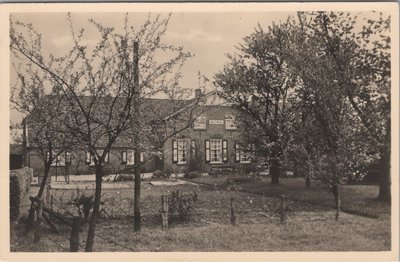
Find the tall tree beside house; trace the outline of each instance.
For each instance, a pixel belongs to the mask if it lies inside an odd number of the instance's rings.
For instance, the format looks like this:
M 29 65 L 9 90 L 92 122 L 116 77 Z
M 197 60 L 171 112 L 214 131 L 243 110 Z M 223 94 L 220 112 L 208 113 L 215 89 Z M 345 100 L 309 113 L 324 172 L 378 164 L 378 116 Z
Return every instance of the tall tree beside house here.
M 181 48 L 167 44 L 161 41 L 166 31 L 170 16 L 164 17 L 160 15 L 149 15 L 147 19 L 138 30 L 131 25 L 126 14 L 124 20 L 124 27 L 120 29 L 106 26 L 89 18 L 89 24 L 93 25 L 99 33 L 97 43 L 93 46 L 84 42 L 84 28 L 78 31 L 73 28 L 72 16 L 68 14 L 67 18 L 70 26 L 72 49 L 63 56 L 57 57 L 53 54 L 45 58 L 41 45 L 41 34 L 35 31 L 31 25 L 11 20 L 10 35 L 10 47 L 14 55 L 24 66 L 40 71 L 53 86 L 52 93 L 61 100 L 68 117 L 64 123 L 66 133 L 84 145 L 94 163 L 96 182 L 94 204 L 87 237 L 85 250 L 89 252 L 93 250 L 93 242 L 101 198 L 102 184 L 106 159 L 114 142 L 123 135 L 130 134 L 132 126 L 136 128 L 135 132 L 139 134 L 135 143 L 139 148 L 135 148 L 136 152 L 140 152 L 141 143 L 140 137 L 146 128 L 140 124 L 140 112 L 142 103 L 146 98 L 161 95 L 168 97 L 171 103 L 176 102 L 176 97 L 186 92 L 177 85 L 181 75 L 176 72 L 190 55 Z M 135 213 L 140 215 L 140 206 L 135 206 Z M 140 43 L 137 54 L 134 51 L 134 46 Z M 137 161 L 133 167 L 141 164 Z M 140 183 L 138 188 L 134 188 L 140 192 Z M 135 222 L 140 223 L 139 217 Z
M 279 184 L 280 164 L 288 137 L 285 128 L 285 123 L 288 117 L 288 98 L 297 80 L 287 68 L 286 63 L 281 54 L 285 51 L 285 32 L 290 28 L 288 22 L 280 25 L 275 24 L 265 30 L 259 25 L 252 34 L 244 38 L 244 43 L 238 47 L 238 54 L 228 55 L 229 61 L 220 72 L 215 75 L 216 84 L 221 86 L 227 98 L 243 112 L 237 119 L 245 141 L 256 145 L 256 153 L 268 159 L 272 184 Z
M 352 109 L 347 113 L 357 121 L 352 123 L 355 130 L 359 135 L 352 142 L 358 145 L 347 149 L 355 155 L 360 151 L 367 152 L 371 157 L 378 154 L 381 168 L 379 199 L 389 203 L 391 197 L 390 186 L 390 146 L 391 142 L 390 131 L 390 99 L 391 77 L 390 54 L 391 50 L 390 39 L 390 17 L 382 14 L 372 12 L 363 18 L 350 13 L 336 12 L 313 12 L 307 13 L 299 12 L 298 17 L 298 34 L 292 34 L 292 45 L 288 47 L 286 57 L 289 67 L 301 77 L 306 85 L 311 86 L 320 85 L 332 89 L 335 93 L 325 92 L 319 94 L 320 99 L 329 99 L 327 95 L 333 95 L 337 100 L 341 100 Z M 362 151 L 356 139 L 362 139 Z M 323 67 L 323 71 L 314 68 L 319 66 Z
M 63 126 L 66 117 L 63 106 L 58 97 L 45 95 L 44 84 L 46 80 L 43 75 L 34 70 L 30 66 L 25 70 L 26 76 L 21 72 L 18 72 L 18 79 L 13 88 L 11 88 L 12 92 L 10 100 L 14 108 L 26 116 L 22 122 L 23 136 L 23 146 L 26 147 L 28 142 L 30 146 L 35 147 L 35 152 L 42 160 L 44 169 L 39 190 L 37 194 L 37 198 L 41 199 L 48 181 L 51 166 L 56 165 L 61 161 L 68 161 L 69 155 L 68 151 L 74 146 L 73 138 L 64 133 Z M 32 205 L 29 210 L 28 221 L 25 230 L 26 235 L 32 229 L 35 210 Z M 26 132 L 31 123 L 40 123 L 40 125 L 32 125 L 29 131 L 29 140 Z

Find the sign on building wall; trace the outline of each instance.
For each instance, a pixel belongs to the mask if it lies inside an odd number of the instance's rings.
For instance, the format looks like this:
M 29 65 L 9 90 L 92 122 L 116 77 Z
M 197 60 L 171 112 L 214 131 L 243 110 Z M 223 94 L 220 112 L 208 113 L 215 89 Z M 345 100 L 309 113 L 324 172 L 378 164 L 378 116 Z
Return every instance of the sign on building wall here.
M 209 124 L 212 125 L 223 125 L 224 124 L 224 120 L 209 120 Z

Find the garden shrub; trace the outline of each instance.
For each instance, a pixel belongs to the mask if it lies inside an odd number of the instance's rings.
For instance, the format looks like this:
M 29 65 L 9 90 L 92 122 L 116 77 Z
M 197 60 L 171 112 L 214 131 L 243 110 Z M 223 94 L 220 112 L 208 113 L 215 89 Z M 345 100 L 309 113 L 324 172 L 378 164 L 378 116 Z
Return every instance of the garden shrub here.
M 184 177 L 187 178 L 197 178 L 201 176 L 201 173 L 197 171 L 192 171 L 185 173 Z
M 236 172 L 240 175 L 249 175 L 256 174 L 258 170 L 257 166 L 253 163 L 249 163 L 247 164 L 243 164 L 239 166 L 236 170 Z
M 22 200 L 30 189 L 31 179 L 33 172 L 33 170 L 29 168 L 21 168 L 23 169 L 14 170 L 10 171 L 10 180 L 9 184 L 10 188 L 10 217 L 11 221 L 15 221 L 19 217 L 20 213 L 20 206 Z
M 21 190 L 20 186 L 18 182 L 18 177 L 16 176 L 10 176 L 10 220 L 12 221 L 17 220 L 20 214 L 20 200 Z
M 164 173 L 160 170 L 157 170 L 153 172 L 153 177 L 154 179 L 158 179 L 165 178 L 165 177 Z
M 196 192 L 188 193 L 182 193 L 181 191 L 177 190 L 178 191 L 173 191 L 169 196 L 169 213 L 172 219 L 176 219 L 181 222 L 190 220 L 191 216 L 192 218 L 193 211 L 197 202 L 198 198 L 198 196 Z
M 211 169 L 209 172 L 209 176 L 213 176 L 217 177 L 218 175 L 218 171 L 214 169 Z
M 132 174 L 119 174 L 115 176 L 114 182 L 118 182 L 133 181 L 134 179 L 134 175 Z

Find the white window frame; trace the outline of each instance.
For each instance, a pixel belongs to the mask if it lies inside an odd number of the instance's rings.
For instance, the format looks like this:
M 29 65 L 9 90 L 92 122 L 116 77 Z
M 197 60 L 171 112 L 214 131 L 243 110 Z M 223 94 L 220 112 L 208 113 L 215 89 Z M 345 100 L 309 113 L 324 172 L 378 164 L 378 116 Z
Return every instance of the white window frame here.
M 189 147 L 188 146 L 189 143 L 187 139 L 177 139 L 177 148 L 178 146 L 177 155 L 177 164 L 187 164 L 188 160 Z
M 236 119 L 234 115 L 232 114 L 226 114 L 225 117 L 225 129 L 228 130 L 237 130 L 238 128 L 238 127 L 235 122 Z
M 126 153 L 126 165 L 134 165 L 135 163 L 135 150 L 127 150 Z
M 97 155 L 102 155 L 104 151 L 105 150 L 100 149 L 95 151 L 97 152 L 95 153 L 98 153 L 94 156 L 90 154 L 90 161 L 89 166 L 94 167 L 92 166 L 96 166 L 95 165 L 94 157 L 98 158 L 97 157 Z M 104 159 L 104 160 L 103 164 L 107 164 L 109 161 L 109 153 L 107 153 Z
M 223 163 L 223 150 L 222 139 L 210 139 L 210 164 L 216 164 Z
M 129 149 L 130 150 L 123 151 L 122 154 L 122 162 L 127 165 L 135 165 L 135 150 Z M 144 153 L 142 152 L 140 152 L 140 162 L 144 162 Z
M 65 153 L 63 152 L 55 158 L 53 160 L 51 164 L 51 167 L 62 167 L 66 166 L 66 162 Z M 59 153 L 59 151 L 53 149 L 52 154 L 53 157 Z M 49 157 L 49 152 L 48 155 L 47 153 L 48 157 Z
M 240 153 L 240 159 L 239 163 L 251 163 L 252 156 L 251 153 L 242 151 Z
M 206 130 L 207 128 L 207 118 L 206 114 L 202 114 L 198 116 L 193 123 L 193 129 L 196 130 Z
M 252 150 L 253 146 L 249 145 L 248 148 L 248 150 L 244 151 L 240 145 L 241 144 L 236 143 L 236 148 L 235 148 L 237 156 L 239 159 L 239 161 L 237 162 L 245 164 L 247 163 L 251 163 L 254 155 L 254 151 L 253 153 Z

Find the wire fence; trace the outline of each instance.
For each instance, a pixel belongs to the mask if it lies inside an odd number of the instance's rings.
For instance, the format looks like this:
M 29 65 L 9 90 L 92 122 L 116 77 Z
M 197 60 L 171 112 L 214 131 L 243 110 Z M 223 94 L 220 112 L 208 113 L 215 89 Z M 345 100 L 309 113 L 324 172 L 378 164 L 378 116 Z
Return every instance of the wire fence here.
M 59 248 L 60 248 L 65 252 L 70 252 L 70 248 L 65 247 L 70 245 L 70 241 L 71 239 L 69 235 L 67 237 L 66 232 L 62 233 L 58 231 L 52 230 L 53 233 L 59 236 L 60 236 L 65 240 L 66 240 L 68 244 L 65 244 L 64 240 L 61 244 L 61 241 L 57 240 L 50 236 L 52 234 L 41 234 L 41 235 Z M 105 236 L 95 232 L 94 236 L 103 240 L 110 244 L 112 244 L 119 247 L 129 251 L 134 252 L 135 250 L 128 246 L 120 243 Z M 81 227 L 79 231 L 81 231 L 79 235 L 84 236 L 88 234 L 88 230 Z M 81 250 L 85 250 L 85 245 L 79 242 L 79 247 Z M 71 229 L 69 226 L 66 228 Z

